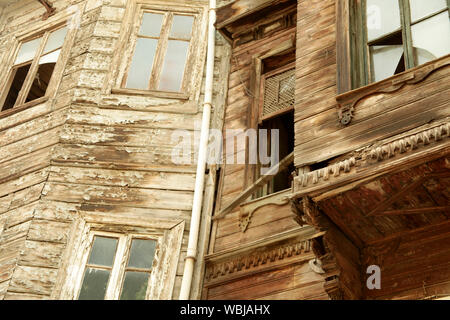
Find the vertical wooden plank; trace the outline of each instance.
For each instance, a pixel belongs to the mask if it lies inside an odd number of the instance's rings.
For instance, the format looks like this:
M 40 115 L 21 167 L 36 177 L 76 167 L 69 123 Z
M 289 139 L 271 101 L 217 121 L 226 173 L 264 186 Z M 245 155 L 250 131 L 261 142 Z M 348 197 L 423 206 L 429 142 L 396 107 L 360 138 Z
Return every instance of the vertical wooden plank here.
M 351 66 L 351 59 L 350 36 L 350 6 L 349 1 L 336 0 L 336 43 L 337 65 L 337 93 L 340 94 L 351 90 L 352 88 L 351 73 L 352 75 Z

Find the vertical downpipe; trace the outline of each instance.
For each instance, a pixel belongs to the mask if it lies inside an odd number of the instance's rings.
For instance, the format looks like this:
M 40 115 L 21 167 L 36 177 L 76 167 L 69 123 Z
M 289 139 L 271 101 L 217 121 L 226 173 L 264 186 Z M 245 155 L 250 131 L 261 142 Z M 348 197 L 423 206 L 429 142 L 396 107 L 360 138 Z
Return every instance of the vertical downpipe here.
M 216 0 L 210 0 L 209 11 L 208 40 L 205 92 L 205 97 L 203 107 L 203 111 L 198 159 L 194 195 L 192 212 L 188 245 L 180 293 L 179 300 L 188 300 L 190 296 L 191 285 L 196 258 L 202 207 L 205 175 L 207 152 L 207 148 L 209 137 L 210 122 L 212 105 L 213 84 L 214 70 L 215 48 L 215 29 L 214 25 L 216 20 Z

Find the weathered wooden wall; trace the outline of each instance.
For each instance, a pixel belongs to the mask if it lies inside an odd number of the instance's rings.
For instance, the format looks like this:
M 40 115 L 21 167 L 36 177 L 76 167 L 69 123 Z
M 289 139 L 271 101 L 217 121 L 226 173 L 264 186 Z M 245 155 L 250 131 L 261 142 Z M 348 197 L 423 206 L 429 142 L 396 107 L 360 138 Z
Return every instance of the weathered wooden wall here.
M 172 149 L 176 143 L 170 139 L 174 130 L 181 129 L 194 133 L 194 126 L 201 121 L 204 75 L 196 85 L 196 99 L 191 101 L 188 108 L 181 101 L 147 96 L 113 95 L 107 90 L 115 80 L 112 75 L 116 68 L 113 58 L 118 55 L 117 50 L 129 40 L 120 38 L 120 31 L 124 26 L 131 1 L 119 0 L 92 0 L 86 1 L 58 0 L 53 2 L 57 14 L 68 9 L 81 10 L 81 21 L 55 98 L 44 103 L 2 118 L 0 113 L 0 299 L 59 299 L 54 284 L 61 282 L 61 267 L 67 265 L 64 256 L 67 244 L 72 236 L 73 221 L 80 213 L 143 214 L 159 219 L 183 219 L 186 224 L 173 295 L 177 299 L 183 268 L 193 195 L 196 165 L 174 165 L 171 160 Z M 22 1 L 5 9 L 0 20 L 0 63 L 8 53 L 8 47 L 15 33 L 24 31 L 40 19 L 45 10 L 35 1 Z M 213 127 L 220 128 L 224 101 L 224 83 L 227 73 L 222 70 L 228 66 L 228 47 L 218 34 L 216 56 Z M 202 70 L 205 62 L 206 33 L 202 32 L 203 36 L 196 45 L 203 50 L 196 59 Z M 188 1 L 193 5 L 204 8 L 202 30 L 206 29 L 207 1 Z M 174 5 L 188 2 L 175 0 Z
M 340 124 L 338 117 L 338 92 L 336 80 L 340 61 L 336 59 L 336 0 L 313 1 L 299 0 L 299 12 L 297 46 L 297 71 L 295 121 L 295 165 L 299 167 L 328 160 L 368 145 L 376 141 L 388 138 L 438 119 L 444 118 L 449 115 L 448 58 L 425 66 L 420 66 L 407 73 L 405 77 L 388 79 L 380 84 L 375 84 L 347 94 L 339 99 L 345 103 L 351 100 L 349 96 L 354 100 L 360 99 L 356 106 L 351 124 L 345 127 Z M 393 91 L 388 93 L 376 91 Z
M 285 247 L 279 241 L 288 234 L 298 235 L 305 231 L 294 221 L 290 205 L 287 201 L 282 205 L 271 204 L 267 199 L 267 204 L 255 210 L 247 229 L 243 232 L 239 226 L 241 212 L 239 205 L 223 217 L 214 221 L 209 252 L 206 261 L 205 289 L 202 298 L 207 299 L 329 299 L 323 288 L 323 277 L 311 270 L 307 262 L 314 257 L 310 248 L 304 251 L 300 250 L 295 254 L 284 254 Z M 283 12 L 274 11 L 268 16 L 261 14 L 235 23 L 229 28 L 233 30 L 233 47 L 224 122 L 224 138 L 225 150 L 231 136 L 227 130 L 242 130 L 243 135 L 247 129 L 256 129 L 257 125 L 254 100 L 257 88 L 255 80 L 258 72 L 254 59 L 285 46 L 296 37 L 295 19 L 280 28 L 276 16 L 284 14 L 291 17 L 291 10 L 283 8 Z M 248 152 L 241 147 L 231 152 L 225 151 L 224 160 L 216 204 L 216 214 L 227 205 L 252 183 L 252 167 L 244 164 L 236 164 L 237 159 Z M 246 12 L 245 1 L 243 3 L 242 12 Z M 314 233 L 314 229 L 307 227 L 310 232 Z M 272 239 L 270 245 L 264 242 Z M 293 247 L 285 252 L 295 251 Z M 284 21 L 291 21 L 286 16 Z M 233 10 L 225 12 L 233 14 Z M 301 243 L 298 239 L 296 244 Z
M 378 164 L 385 160 L 384 166 L 379 168 L 377 181 L 373 172 L 371 177 L 361 163 L 370 159 L 361 156 L 362 150 L 388 143 L 392 146 L 406 136 L 420 133 L 424 145 L 428 145 L 429 127 L 436 127 L 433 142 L 442 143 L 442 148 L 422 154 L 421 160 L 426 168 L 435 157 L 441 157 L 440 162 L 448 162 L 448 146 L 444 148 L 449 130 L 439 131 L 440 125 L 445 128 L 450 113 L 449 94 L 450 59 L 448 55 L 379 82 L 347 92 L 338 92 L 337 79 L 349 78 L 350 74 L 339 74 L 343 64 L 347 62 L 341 51 L 347 44 L 343 42 L 348 35 L 349 26 L 338 9 L 344 7 L 344 1 L 328 0 L 298 0 L 296 75 L 295 138 L 295 164 L 301 173 L 294 183 L 294 191 L 299 197 L 308 196 L 318 203 L 330 219 L 339 223 L 340 228 L 361 252 L 361 260 L 383 256 L 381 247 L 400 239 L 385 232 L 380 235 L 379 248 L 372 251 L 371 244 L 357 239 L 353 234 L 357 234 L 361 237 L 369 237 L 372 231 L 389 225 L 388 219 L 377 225 L 377 221 L 363 225 L 358 217 L 366 215 L 383 201 L 378 190 L 386 189 L 385 197 L 393 197 L 396 193 L 380 175 L 389 172 L 387 167 L 406 176 L 414 160 L 396 161 L 392 160 L 398 150 L 386 153 L 386 158 L 378 157 Z M 416 232 L 401 237 L 401 245 L 385 257 L 387 261 L 376 260 L 371 263 L 382 265 L 382 290 L 367 290 L 364 281 L 367 277 L 364 268 L 371 264 L 356 266 L 354 276 L 360 272 L 363 297 L 378 299 L 416 299 L 448 292 L 448 265 L 444 262 L 448 254 L 448 248 L 443 244 L 448 235 L 443 222 L 437 219 L 442 216 L 442 208 L 428 211 L 430 218 L 425 215 L 403 215 L 400 211 L 405 207 L 398 207 L 399 215 L 385 218 L 404 221 L 402 227 L 417 228 Z M 411 208 L 421 208 L 428 205 L 427 198 L 431 193 L 425 193 L 409 203 Z M 433 197 L 447 200 L 442 206 L 448 205 L 446 184 L 442 183 L 433 193 Z M 403 187 L 421 178 L 421 167 L 410 174 L 415 178 L 398 184 Z M 372 186 L 364 191 L 356 188 L 365 179 L 374 179 Z M 341 122 L 342 112 L 351 108 L 352 113 L 349 124 Z M 427 222 L 432 220 L 437 224 L 426 228 L 415 223 L 422 219 Z M 355 180 L 338 183 L 334 179 L 346 174 Z M 339 256 L 344 248 L 336 249 L 334 254 Z M 356 232 L 350 233 L 348 227 L 353 224 Z M 345 259 L 338 264 L 345 269 Z M 418 148 L 412 145 L 408 152 Z

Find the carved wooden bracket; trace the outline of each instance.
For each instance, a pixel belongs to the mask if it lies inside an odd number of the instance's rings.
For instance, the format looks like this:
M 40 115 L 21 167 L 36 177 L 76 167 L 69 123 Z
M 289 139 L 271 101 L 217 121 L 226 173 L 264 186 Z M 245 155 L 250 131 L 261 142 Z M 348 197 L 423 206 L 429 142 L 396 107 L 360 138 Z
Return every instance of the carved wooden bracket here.
M 289 198 L 285 194 L 281 194 L 274 197 L 267 197 L 258 201 L 256 201 L 241 205 L 240 210 L 239 227 L 241 232 L 245 232 L 248 228 L 254 213 L 256 211 L 262 207 L 270 205 L 281 206 L 288 204 Z
M 346 126 L 351 123 L 355 113 L 355 109 L 359 102 L 373 95 L 380 94 L 391 94 L 401 89 L 407 85 L 413 85 L 423 81 L 436 71 L 446 67 L 450 64 L 448 57 L 447 58 L 439 59 L 432 63 L 423 65 L 393 77 L 391 80 L 386 80 L 379 82 L 348 92 L 336 97 L 338 104 L 338 114 L 339 124 L 342 126 Z
M 325 278 L 324 289 L 332 300 L 350 299 L 358 299 L 361 295 L 361 284 L 348 279 L 351 273 L 353 277 L 358 270 L 347 270 L 342 267 L 343 259 L 352 259 L 355 263 L 359 265 L 359 255 L 351 257 L 346 253 L 344 254 L 342 248 L 353 245 L 346 237 L 321 210 L 318 204 L 306 196 L 300 199 L 291 199 L 291 205 L 294 215 L 294 219 L 301 225 L 308 224 L 313 226 L 320 231 L 324 231 L 324 235 L 312 240 L 312 249 L 316 257 L 320 264 L 312 266 L 312 270 L 316 269 L 322 273 Z M 342 278 L 341 274 L 346 274 Z
M 45 20 L 47 19 L 54 14 L 56 10 L 48 0 L 38 0 L 39 3 L 43 5 L 47 12 L 43 15 L 43 20 Z

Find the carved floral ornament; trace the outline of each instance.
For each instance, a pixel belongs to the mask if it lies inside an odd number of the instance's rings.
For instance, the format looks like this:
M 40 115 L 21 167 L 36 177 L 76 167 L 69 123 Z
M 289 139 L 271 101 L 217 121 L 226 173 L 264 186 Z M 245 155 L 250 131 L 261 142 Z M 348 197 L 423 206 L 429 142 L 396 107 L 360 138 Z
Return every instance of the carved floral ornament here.
M 254 213 L 259 209 L 266 206 L 272 205 L 277 206 L 281 206 L 289 204 L 289 198 L 285 192 L 282 193 L 271 195 L 262 199 L 258 199 L 257 201 L 253 201 L 249 203 L 245 203 L 240 206 L 239 226 L 240 230 L 244 233 L 247 229 L 252 219 Z
M 273 249 L 241 256 L 227 261 L 215 263 L 208 266 L 206 273 L 206 279 L 209 281 L 228 275 L 255 268 L 263 265 L 267 265 L 292 257 L 298 256 L 302 254 L 310 252 L 312 250 L 311 239 L 292 243 L 272 248 Z
M 351 157 L 347 159 L 317 170 L 297 175 L 294 180 L 294 193 L 298 192 L 305 188 L 313 185 L 317 185 L 321 182 L 325 182 L 333 178 L 337 178 L 344 174 L 351 174 L 352 169 L 355 167 L 377 163 L 408 153 L 431 144 L 439 142 L 450 137 L 450 121 L 438 124 L 435 126 L 414 134 L 377 146 L 372 146 L 361 150 Z

